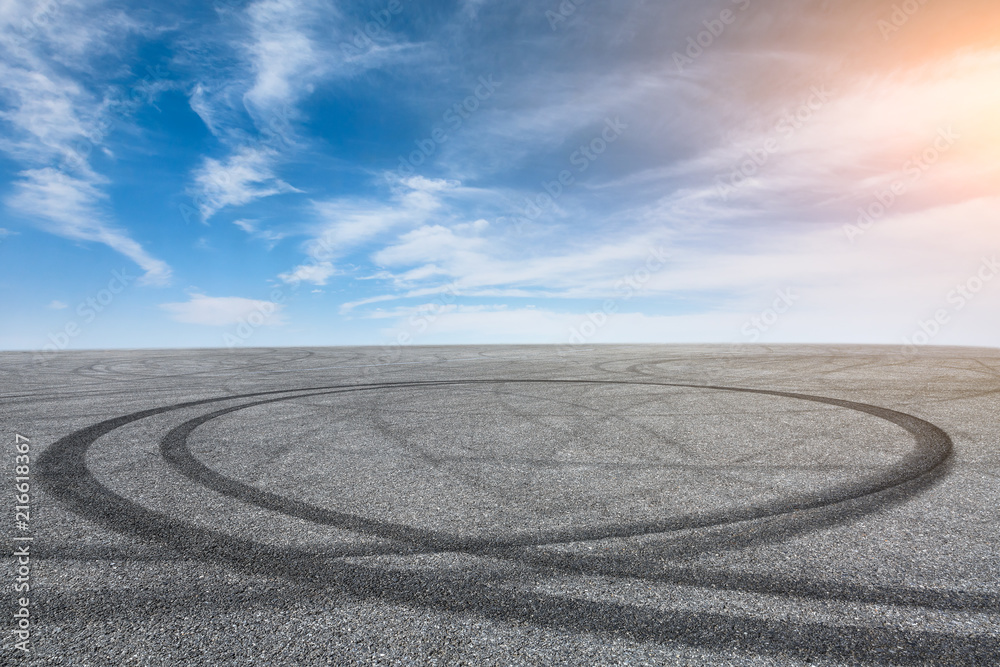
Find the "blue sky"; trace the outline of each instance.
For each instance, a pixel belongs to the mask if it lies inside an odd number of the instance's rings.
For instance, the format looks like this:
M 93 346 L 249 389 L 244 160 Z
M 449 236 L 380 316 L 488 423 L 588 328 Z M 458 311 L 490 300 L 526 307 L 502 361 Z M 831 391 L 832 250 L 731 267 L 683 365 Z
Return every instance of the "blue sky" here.
M 0 4 L 0 275 L 5 303 L 0 348 L 37 350 L 97 348 L 477 343 L 800 342 L 996 345 L 1000 320 L 1000 195 L 1000 11 L 995 2 L 857 2 L 750 0 L 703 2 L 566 0 L 562 2 L 273 0 L 161 3 L 6 0 Z

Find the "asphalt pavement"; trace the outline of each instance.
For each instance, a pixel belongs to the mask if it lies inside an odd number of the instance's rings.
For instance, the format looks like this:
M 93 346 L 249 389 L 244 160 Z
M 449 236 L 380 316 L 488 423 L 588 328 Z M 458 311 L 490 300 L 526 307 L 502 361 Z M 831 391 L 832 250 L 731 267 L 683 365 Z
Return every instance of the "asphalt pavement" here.
M 0 417 L 7 442 L 0 449 L 8 490 L 0 574 L 8 591 L 1 664 L 22 665 L 609 665 L 1000 664 L 1000 349 L 925 348 L 912 355 L 892 347 L 802 346 L 731 348 L 724 346 L 452 347 L 89 351 L 37 357 L 31 353 L 0 352 Z

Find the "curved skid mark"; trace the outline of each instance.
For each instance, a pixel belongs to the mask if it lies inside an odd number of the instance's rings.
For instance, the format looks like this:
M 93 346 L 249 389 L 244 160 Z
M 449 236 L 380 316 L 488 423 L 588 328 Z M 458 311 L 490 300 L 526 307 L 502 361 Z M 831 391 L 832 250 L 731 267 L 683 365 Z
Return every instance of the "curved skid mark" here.
M 104 434 L 133 421 L 165 412 L 216 402 L 278 394 L 289 394 L 229 407 L 189 420 L 170 431 L 161 442 L 161 452 L 168 462 L 191 479 L 219 493 L 268 509 L 327 525 L 406 542 L 434 550 L 483 552 L 519 547 L 625 537 L 711 527 L 829 506 L 891 489 L 928 474 L 947 459 L 951 451 L 951 439 L 937 427 L 916 417 L 884 408 L 843 400 L 769 390 L 669 383 L 550 380 L 455 380 L 346 386 L 293 390 L 281 390 L 191 402 L 139 412 L 100 423 L 61 439 L 44 453 L 40 466 L 55 496 L 73 496 L 82 480 L 90 496 L 96 492 L 94 485 L 107 492 L 86 469 L 83 457 L 90 444 Z M 795 496 L 758 506 L 619 525 L 596 526 L 517 534 L 502 540 L 459 537 L 324 509 L 263 491 L 219 474 L 200 463 L 187 448 L 187 438 L 199 425 L 223 415 L 247 408 L 311 395 L 421 387 L 435 388 L 474 384 L 608 384 L 638 386 L 665 386 L 771 395 L 828 404 L 864 412 L 899 425 L 916 437 L 916 448 L 877 477 L 862 479 L 815 494 Z
M 994 638 L 956 636 L 935 632 L 802 623 L 786 619 L 761 619 L 723 613 L 650 609 L 614 602 L 581 600 L 502 586 L 497 581 L 424 570 L 411 571 L 332 560 L 337 554 L 312 553 L 269 546 L 214 530 L 196 527 L 139 506 L 107 489 L 86 469 L 86 450 L 100 437 L 132 422 L 170 411 L 233 400 L 272 397 L 252 404 L 293 398 L 281 394 L 326 393 L 406 387 L 440 387 L 454 384 L 535 382 L 553 384 L 559 381 L 469 380 L 348 385 L 271 391 L 186 402 L 106 420 L 63 437 L 44 451 L 39 458 L 39 480 L 45 491 L 69 506 L 73 511 L 108 528 L 161 543 L 200 560 L 225 563 L 247 573 L 284 577 L 307 586 L 338 591 L 361 598 L 416 605 L 449 613 L 471 613 L 496 620 L 591 633 L 610 633 L 640 641 L 678 642 L 710 649 L 763 651 L 799 659 L 822 657 L 850 661 L 866 659 L 899 664 L 953 664 L 959 657 L 964 664 L 994 664 L 1000 645 Z M 899 425 L 915 437 L 917 448 L 893 468 L 893 474 L 843 487 L 793 504 L 785 503 L 722 516 L 689 517 L 687 528 L 713 526 L 725 531 L 727 523 L 765 516 L 782 524 L 779 534 L 822 527 L 911 497 L 944 474 L 952 445 L 948 435 L 932 424 L 901 412 L 843 400 L 757 389 L 643 382 L 561 381 L 566 384 L 614 384 L 666 386 L 763 394 L 813 401 L 865 412 Z M 438 547 L 442 537 L 450 546 L 479 547 L 491 555 L 517 559 L 529 566 L 579 570 L 583 561 L 564 554 L 545 554 L 540 550 L 511 550 L 520 540 L 491 542 L 452 539 L 433 532 L 403 527 L 405 536 L 419 543 L 394 552 L 412 553 Z M 675 520 L 634 525 L 625 531 L 611 527 L 549 534 L 526 542 L 533 545 L 669 531 L 682 527 Z M 836 590 L 804 583 L 786 593 L 763 583 L 753 588 L 734 574 L 715 577 L 726 588 L 837 599 Z M 591 572 L 705 583 L 704 577 L 682 572 L 655 576 L 590 559 Z M 922 604 L 927 599 L 925 591 L 895 593 L 859 587 L 842 593 L 848 599 L 885 594 L 896 604 Z M 184 457 L 182 436 L 213 417 L 206 415 L 174 428 L 175 439 L 165 444 L 171 456 Z M 248 407 L 244 404 L 212 412 L 215 416 Z
M 290 400 L 301 396 L 284 396 L 231 407 L 190 420 L 170 431 L 161 442 L 161 453 L 180 473 L 217 492 L 268 509 L 319 523 L 390 539 L 411 542 L 433 550 L 485 553 L 519 547 L 628 537 L 717 526 L 823 507 L 877 493 L 905 483 L 930 472 L 947 458 L 951 450 L 950 437 L 935 426 L 915 417 L 883 408 L 849 401 L 767 390 L 657 383 L 544 380 L 472 380 L 364 387 L 353 391 L 387 390 L 397 386 L 426 388 L 491 383 L 652 385 L 761 394 L 823 403 L 864 412 L 897 424 L 915 436 L 917 446 L 904 458 L 875 477 L 856 481 L 815 494 L 795 496 L 756 506 L 617 525 L 609 525 L 516 534 L 502 540 L 460 537 L 328 510 L 265 492 L 212 471 L 193 456 L 187 448 L 187 438 L 193 430 L 205 422 L 247 407 Z M 341 393 L 352 389 L 338 389 L 327 393 Z

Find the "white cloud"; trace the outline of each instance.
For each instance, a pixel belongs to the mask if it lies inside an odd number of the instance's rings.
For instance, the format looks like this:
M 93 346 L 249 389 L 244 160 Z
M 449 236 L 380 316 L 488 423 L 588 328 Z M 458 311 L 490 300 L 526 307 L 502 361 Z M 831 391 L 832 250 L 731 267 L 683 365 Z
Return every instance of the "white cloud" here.
M 217 110 L 209 94 L 206 85 L 199 83 L 194 86 L 189 96 L 189 104 L 192 110 L 200 117 L 202 121 L 211 132 L 218 136 L 224 130 L 217 117 Z
M 527 249 L 525 239 L 509 239 L 499 235 L 488 236 L 489 226 L 473 223 L 452 226 L 427 225 L 402 235 L 396 241 L 373 254 L 376 263 L 392 267 L 414 267 L 393 276 L 397 285 L 405 288 L 428 278 L 439 278 L 465 294 L 487 295 L 499 289 L 508 294 L 513 290 L 525 290 L 520 294 L 557 295 L 575 298 L 600 296 L 613 292 L 616 281 L 645 264 L 655 250 L 660 265 L 667 254 L 666 241 L 670 235 L 662 231 L 606 235 L 602 238 L 591 238 L 586 244 L 580 239 L 559 239 L 559 246 L 551 242 Z M 399 296 L 413 296 L 412 292 L 405 292 Z
M 70 239 L 99 242 L 105 244 L 134 261 L 146 272 L 141 280 L 148 284 L 162 285 L 170 282 L 171 270 L 166 263 L 151 256 L 135 241 L 124 232 L 109 224 L 102 206 L 107 197 L 93 182 L 73 177 L 51 168 L 22 171 L 14 193 L 5 202 L 8 207 L 16 210 L 44 230 Z
M 166 303 L 159 306 L 170 313 L 172 318 L 179 322 L 211 326 L 226 326 L 237 324 L 254 313 L 259 313 L 263 320 L 263 325 L 280 325 L 285 323 L 281 313 L 284 304 L 238 297 L 212 297 L 196 293 L 186 302 Z
M 446 313 L 464 314 L 485 313 L 508 310 L 508 305 L 465 305 L 434 303 L 426 303 L 413 306 L 400 306 L 389 310 L 375 309 L 365 316 L 370 319 L 409 319 L 415 316 L 429 315 L 435 317 Z
M 791 289 L 798 296 L 792 311 L 760 338 L 766 342 L 828 341 L 899 343 L 940 308 L 950 309 L 947 294 L 973 277 L 983 261 L 1000 255 L 1000 198 L 991 197 L 919 211 L 893 213 L 879 220 L 852 243 L 842 227 L 768 224 L 764 235 L 759 228 L 733 229 L 729 224 L 705 225 L 687 234 L 674 234 L 665 266 L 644 276 L 636 304 L 619 300 L 619 313 L 592 342 L 750 341 L 740 333 L 744 324 L 772 304 L 776 290 Z M 477 298 L 618 298 L 617 281 L 626 276 L 637 277 L 653 238 L 639 235 L 617 241 L 594 241 L 592 246 L 554 252 L 544 247 L 535 257 L 511 256 L 497 240 L 471 234 L 469 229 L 429 224 L 407 233 L 375 254 L 377 260 L 392 266 L 419 268 L 377 277 L 396 281 L 391 292 L 341 304 L 343 315 L 358 310 L 361 317 L 401 320 L 390 339 L 413 328 L 408 323 L 428 305 L 359 310 L 397 300 L 424 300 L 435 295 L 450 294 L 427 327 L 424 342 L 560 342 L 552 337 L 580 318 L 540 309 L 478 309 L 468 302 Z M 1000 284 L 995 279 L 968 308 L 951 313 L 954 323 L 934 341 L 938 344 L 996 341 L 990 314 L 1000 312 Z M 666 315 L 679 307 L 687 314 Z
M 229 148 L 233 156 L 221 160 L 207 159 L 194 175 L 194 194 L 205 219 L 227 206 L 240 206 L 270 195 L 299 191 L 273 175 L 289 153 L 302 147 L 303 138 L 297 136 L 295 122 L 301 116 L 297 106 L 323 81 L 347 76 L 411 56 L 411 45 L 392 42 L 389 32 L 366 52 L 347 57 L 340 48 L 354 29 L 330 0 L 259 0 L 223 13 L 222 36 L 202 35 L 207 43 L 222 39 L 214 47 L 226 57 L 205 61 L 206 43 L 195 43 L 181 57 L 202 70 L 202 75 L 191 89 L 188 102 L 210 130 Z
M 234 221 L 234 224 L 252 237 L 266 242 L 269 248 L 273 248 L 276 243 L 285 238 L 287 234 L 259 228 L 257 221 L 241 219 Z
M 386 340 L 397 340 L 401 334 L 410 334 L 412 342 L 419 344 L 445 344 L 459 341 L 470 344 L 489 344 L 494 343 L 576 345 L 608 343 L 725 342 L 738 342 L 741 320 L 739 316 L 729 313 L 707 313 L 688 315 L 653 315 L 627 310 L 627 306 L 609 316 L 591 318 L 587 312 L 566 313 L 531 307 L 509 309 L 477 306 L 429 306 L 418 310 L 404 309 L 384 316 L 400 315 L 400 321 L 395 327 L 384 329 L 382 334 Z
M 499 173 L 526 166 L 528 162 L 556 151 L 564 151 L 567 163 L 574 148 L 565 149 L 572 137 L 603 132 L 605 120 L 618 118 L 626 127 L 625 134 L 633 132 L 633 121 L 653 114 L 661 115 L 664 107 L 673 104 L 679 84 L 676 79 L 646 72 L 629 72 L 627 76 L 617 69 L 605 70 L 595 65 L 574 73 L 561 72 L 557 75 L 546 69 L 533 70 L 518 79 L 496 76 L 496 99 L 489 99 L 465 121 L 463 128 L 442 145 L 438 163 L 449 169 L 449 173 L 468 181 L 480 178 L 487 173 Z M 462 101 L 460 96 L 442 109 Z
M 113 224 L 104 203 L 106 181 L 94 171 L 89 160 L 90 153 L 101 146 L 112 120 L 107 99 L 88 90 L 76 79 L 92 75 L 92 61 L 116 51 L 126 35 L 145 29 L 118 10 L 99 11 L 101 3 L 70 2 L 4 3 L 0 18 L 12 29 L 0 31 L 0 90 L 7 106 L 0 114 L 9 129 L 0 140 L 0 148 L 27 169 L 21 172 L 5 204 L 45 231 L 71 239 L 103 243 L 136 262 L 146 273 L 142 281 L 153 284 L 169 283 L 170 269 L 166 263 L 153 257 L 123 229 Z
M 271 150 L 246 146 L 240 149 L 223 162 L 207 157 L 202 166 L 195 174 L 198 207 L 203 219 L 207 220 L 219 210 L 227 206 L 240 206 L 261 198 L 278 194 L 300 191 L 276 177 L 272 169 L 275 154 Z
M 246 93 L 245 100 L 249 109 L 265 112 L 275 106 L 292 102 L 310 91 L 310 84 L 318 79 L 336 63 L 307 33 L 318 21 L 320 11 L 337 16 L 336 9 L 325 3 L 284 0 L 261 0 L 250 5 L 246 10 L 251 26 L 252 39 L 246 50 L 254 75 L 253 85 Z
M 335 8 L 327 2 L 305 0 L 258 0 L 235 14 L 239 31 L 237 36 L 227 35 L 226 51 L 240 55 L 241 63 L 207 70 L 203 79 L 191 89 L 189 104 L 211 131 L 228 145 L 232 154 L 221 160 L 207 158 L 194 174 L 193 194 L 204 221 L 226 206 L 241 206 L 271 195 L 300 191 L 275 176 L 275 169 L 283 158 L 283 150 L 294 143 L 292 122 L 296 115 L 294 105 L 311 92 L 316 82 L 337 63 L 338 59 L 323 51 L 324 46 L 309 34 L 338 15 Z M 256 133 L 248 133 L 239 127 L 248 113 L 256 128 Z
M 919 192 L 899 207 L 912 210 L 937 207 L 995 193 L 1000 172 L 995 156 L 1000 149 L 1000 136 L 994 119 L 1000 114 L 1000 49 L 961 52 L 911 68 L 842 79 L 820 80 L 772 100 L 756 113 L 752 127 L 731 128 L 726 141 L 716 144 L 706 141 L 707 149 L 684 160 L 642 171 L 620 179 L 616 186 L 645 185 L 650 189 L 660 189 L 665 180 L 694 177 L 700 183 L 682 196 L 672 195 L 672 203 L 690 206 L 708 217 L 766 209 L 768 215 L 796 215 L 814 221 L 848 212 L 900 179 Z M 932 154 L 942 132 L 954 141 L 929 163 L 920 159 L 926 150 Z M 917 184 L 907 172 L 918 164 L 926 167 Z
M 54 300 L 48 304 L 48 308 L 56 310 L 60 310 L 68 308 L 68 304 L 62 301 Z
M 319 286 L 327 284 L 327 280 L 337 272 L 331 262 L 320 262 L 315 264 L 304 264 L 297 267 L 289 273 L 279 274 L 278 278 L 288 284 L 298 284 L 304 282 Z
M 461 187 L 458 182 L 414 177 L 394 182 L 391 204 L 355 199 L 339 199 L 313 202 L 314 215 L 319 221 L 312 231 L 313 237 L 304 248 L 311 261 L 288 273 L 279 274 L 279 278 L 287 283 L 309 282 L 322 286 L 334 272 L 330 263 L 332 259 L 343 256 L 361 245 L 397 228 L 411 228 L 422 223 L 442 209 L 442 196 L 460 191 Z
M 393 188 L 392 203 L 385 203 L 360 200 L 331 200 L 314 203 L 315 212 L 322 222 L 314 239 L 307 247 L 309 255 L 316 258 L 336 256 L 393 228 L 414 226 L 423 222 L 443 207 L 441 195 L 461 188 L 458 182 L 423 178 L 418 176 L 399 181 Z
M 422 264 L 438 262 L 446 262 L 451 265 L 456 265 L 469 262 L 475 263 L 484 259 L 485 239 L 459 236 L 453 230 L 440 225 L 429 225 L 417 229 L 401 236 L 396 244 L 385 248 L 376 253 L 373 258 L 378 264 L 392 266 Z
M 78 147 L 86 147 L 97 135 L 96 124 L 100 101 L 90 96 L 75 81 L 52 73 L 40 59 L 29 57 L 20 67 L 0 61 L 0 86 L 9 96 L 11 103 L 9 108 L 0 112 L 0 118 L 10 124 L 16 131 L 0 140 L 0 148 L 22 162 L 37 164 L 48 161 L 65 160 L 80 163 Z

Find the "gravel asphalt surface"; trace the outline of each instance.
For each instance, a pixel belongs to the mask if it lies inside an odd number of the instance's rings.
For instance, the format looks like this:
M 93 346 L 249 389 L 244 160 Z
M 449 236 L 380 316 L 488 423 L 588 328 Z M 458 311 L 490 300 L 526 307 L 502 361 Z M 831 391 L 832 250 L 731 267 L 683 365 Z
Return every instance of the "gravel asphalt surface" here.
M 32 353 L 0 353 L 5 511 L 1 573 L 7 590 L 2 665 L 601 665 L 1000 664 L 1000 349 L 928 348 L 909 356 L 894 348 L 851 346 L 608 346 L 560 348 L 505 346 L 64 352 L 40 362 Z M 28 630 L 17 635 L 22 595 L 28 603 Z M 17 499 L 16 476 L 27 477 L 30 498 Z M 24 499 L 31 511 L 15 516 Z

